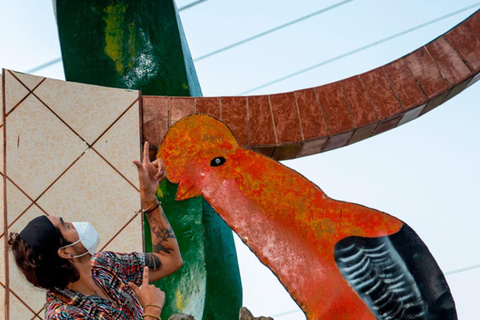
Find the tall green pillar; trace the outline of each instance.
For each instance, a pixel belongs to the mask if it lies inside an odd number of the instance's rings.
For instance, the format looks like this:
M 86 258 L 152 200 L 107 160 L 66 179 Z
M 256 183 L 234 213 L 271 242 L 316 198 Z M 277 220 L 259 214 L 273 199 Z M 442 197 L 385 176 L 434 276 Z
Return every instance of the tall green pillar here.
M 55 7 L 66 80 L 111 87 L 141 90 L 144 95 L 183 96 L 201 96 L 201 90 L 176 7 L 172 0 L 110 0 L 96 1 L 56 0 Z M 184 261 L 182 269 L 157 283 L 167 296 L 162 318 L 167 319 L 173 313 L 183 312 L 194 315 L 197 320 L 231 320 L 238 319 L 238 311 L 242 304 L 242 291 L 236 253 L 231 230 L 202 197 L 179 202 L 174 199 L 177 186 L 164 180 L 160 185 L 157 194 L 177 236 Z M 150 230 L 147 222 L 145 228 L 146 251 L 151 251 Z

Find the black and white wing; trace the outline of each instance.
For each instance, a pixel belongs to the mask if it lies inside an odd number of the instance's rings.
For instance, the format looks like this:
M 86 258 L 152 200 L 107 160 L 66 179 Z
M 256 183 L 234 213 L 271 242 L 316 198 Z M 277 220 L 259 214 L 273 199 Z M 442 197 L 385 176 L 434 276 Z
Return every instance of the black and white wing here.
M 335 259 L 340 271 L 350 285 L 363 300 L 379 320 L 432 320 L 436 319 L 449 320 L 457 319 L 454 302 L 443 274 L 426 246 L 410 227 L 405 224 L 399 232 L 391 236 L 375 238 L 351 237 L 346 238 L 337 243 L 335 247 Z

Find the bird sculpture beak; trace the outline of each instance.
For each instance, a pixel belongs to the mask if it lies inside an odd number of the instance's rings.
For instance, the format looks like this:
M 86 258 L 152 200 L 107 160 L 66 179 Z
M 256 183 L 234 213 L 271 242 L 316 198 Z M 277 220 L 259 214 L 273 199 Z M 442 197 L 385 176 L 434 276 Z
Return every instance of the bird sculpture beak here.
M 196 188 L 194 183 L 189 183 L 184 181 L 180 181 L 177 191 L 176 196 L 176 200 L 179 201 L 188 199 L 202 195 L 201 191 Z

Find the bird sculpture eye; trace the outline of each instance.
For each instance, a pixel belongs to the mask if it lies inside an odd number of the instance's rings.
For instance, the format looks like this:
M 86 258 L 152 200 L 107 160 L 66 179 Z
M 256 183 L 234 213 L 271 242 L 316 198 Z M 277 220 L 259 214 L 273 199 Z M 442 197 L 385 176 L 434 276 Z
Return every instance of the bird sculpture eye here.
M 217 157 L 213 159 L 210 164 L 211 166 L 216 167 L 222 165 L 226 162 L 226 159 L 223 157 Z

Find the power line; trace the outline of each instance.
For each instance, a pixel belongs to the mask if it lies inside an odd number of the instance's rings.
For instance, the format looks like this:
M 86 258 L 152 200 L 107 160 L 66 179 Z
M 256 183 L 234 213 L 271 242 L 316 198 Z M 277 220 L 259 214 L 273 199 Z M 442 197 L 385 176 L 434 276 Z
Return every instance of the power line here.
M 197 5 L 203 2 L 208 1 L 206 0 L 197 0 L 199 1 L 195 1 L 180 8 L 179 7 L 179 11 L 182 11 L 188 9 Z
M 62 59 L 63 58 L 59 57 L 32 68 L 25 71 L 25 73 L 32 73 L 43 69 L 56 64 L 62 61 Z M 207 1 L 208 0 L 197 0 L 178 9 L 180 11 L 178 12 L 189 9 L 197 5 Z
M 287 311 L 270 316 L 275 319 L 279 317 L 285 316 L 288 315 L 299 312 L 303 311 L 300 309 L 296 309 L 288 311 Z
M 346 0 L 333 5 L 323 9 L 316 11 L 304 16 L 281 25 L 265 31 L 245 39 L 234 43 L 206 54 L 194 59 L 194 62 L 196 62 L 228 50 L 253 40 L 264 36 L 279 30 L 308 19 L 328 11 L 346 4 L 354 0 Z
M 480 264 L 476 264 L 478 265 L 474 265 L 458 269 L 450 271 L 445 273 L 445 275 L 449 275 L 456 274 L 468 271 L 475 269 L 480 268 Z
M 58 63 L 62 61 L 62 58 L 60 57 L 47 62 L 30 69 L 26 70 L 25 73 L 29 73 L 30 74 L 32 73 L 43 69 Z
M 480 268 L 480 264 L 475 264 L 477 265 L 474 265 L 458 269 L 443 273 L 445 274 L 445 276 L 456 274 L 468 271 L 475 269 Z M 271 316 L 271 317 L 275 319 L 276 318 L 288 315 L 299 312 L 301 312 L 301 310 L 299 309 L 295 309 L 291 310 L 279 313 Z
M 333 62 L 362 51 L 378 45 L 393 39 L 399 37 L 435 23 L 453 16 L 478 6 L 480 5 L 480 1 L 474 4 L 440 17 L 421 24 L 390 36 L 353 50 L 316 64 L 284 76 L 250 89 L 238 94 L 243 95 L 271 85 L 296 76 L 312 70 L 319 67 Z

